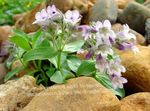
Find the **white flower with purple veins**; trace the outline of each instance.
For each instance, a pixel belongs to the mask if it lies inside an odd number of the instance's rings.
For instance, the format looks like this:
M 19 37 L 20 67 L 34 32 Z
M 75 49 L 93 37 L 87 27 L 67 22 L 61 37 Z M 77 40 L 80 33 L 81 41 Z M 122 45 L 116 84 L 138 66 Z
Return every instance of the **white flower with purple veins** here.
M 54 6 L 56 5 L 51 5 L 53 6 L 48 6 L 47 8 L 48 18 L 51 20 L 57 20 L 61 18 L 62 16 L 62 15 L 59 10 Z
M 97 46 L 101 44 L 111 45 L 114 40 L 115 42 L 115 34 L 113 30 L 111 28 L 111 24 L 109 20 L 105 20 L 103 23 L 99 21 L 95 23 L 94 27 L 97 31 L 96 35 L 96 39 L 97 43 L 96 44 Z
M 80 21 L 82 17 L 79 12 L 80 11 L 75 10 L 71 11 L 72 10 L 68 10 L 65 14 L 64 19 L 65 22 L 69 24 L 74 26 L 75 25 Z
M 37 12 L 35 16 L 35 20 L 36 19 L 33 23 L 33 24 L 37 24 L 41 26 L 47 26 L 49 21 L 48 19 L 48 15 L 45 9 L 42 9 L 41 12 Z
M 124 73 L 126 70 L 124 66 L 122 65 L 121 64 L 121 59 L 118 57 L 116 57 L 116 58 L 109 61 L 109 67 L 107 71 L 108 74 L 110 75 L 114 75 L 114 74 L 118 76 L 121 76 L 122 71 Z
M 98 56 L 97 54 L 96 61 L 96 65 L 95 66 L 97 70 L 98 68 L 98 70 L 101 74 L 105 74 L 107 70 L 108 67 L 109 69 L 108 60 L 107 62 L 106 58 L 102 57 L 102 55 L 100 53 Z
M 82 32 L 82 36 L 84 37 L 84 41 L 85 40 L 92 38 L 92 34 L 91 31 L 92 33 L 92 28 L 88 25 L 80 25 L 82 26 L 77 26 L 77 30 L 81 30 Z
M 112 85 L 114 89 L 123 88 L 123 84 L 127 83 L 127 79 L 124 78 L 120 76 L 114 75 L 111 76 Z
M 116 39 L 117 39 L 122 42 L 123 41 L 128 41 L 132 39 L 135 40 L 136 39 L 135 35 L 129 32 L 130 30 L 129 26 L 126 24 L 124 25 L 123 26 L 123 31 L 117 33 L 116 35 Z

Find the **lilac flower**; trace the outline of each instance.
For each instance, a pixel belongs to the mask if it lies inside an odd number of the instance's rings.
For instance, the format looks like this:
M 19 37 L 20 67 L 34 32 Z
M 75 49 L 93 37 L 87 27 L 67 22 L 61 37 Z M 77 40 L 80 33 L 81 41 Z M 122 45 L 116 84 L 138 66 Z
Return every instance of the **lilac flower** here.
M 126 24 L 124 25 L 123 26 L 123 31 L 117 33 L 116 35 L 116 39 L 118 39 L 120 41 L 128 41 L 132 39 L 135 40 L 136 39 L 135 35 L 129 32 L 130 30 L 129 26 Z
M 65 22 L 69 24 L 74 26 L 76 24 L 80 21 L 82 17 L 81 16 L 79 12 L 80 11 L 75 10 L 71 11 L 69 10 L 65 13 L 64 20 Z
M 48 18 L 51 20 L 57 20 L 62 17 L 62 13 L 61 15 L 60 11 L 58 11 L 58 9 L 54 6 L 56 5 L 51 5 L 53 6 L 48 6 L 47 9 Z
M 89 51 L 86 55 L 86 59 L 88 59 L 92 58 L 93 55 L 92 52 Z
M 81 30 L 82 31 L 82 35 L 84 38 L 86 40 L 92 37 L 91 31 L 92 33 L 92 28 L 88 25 L 80 25 L 82 26 L 77 26 L 77 30 Z
M 117 57 L 114 59 L 109 61 L 109 69 L 108 67 L 107 72 L 109 75 L 113 75 L 114 74 L 118 76 L 121 76 L 121 73 L 126 71 L 125 67 L 121 65 L 121 59 L 118 57 Z
M 101 56 L 100 54 L 96 56 L 96 65 L 95 66 L 98 71 L 103 74 L 104 73 L 106 72 L 108 67 L 109 67 L 108 62 L 103 56 L 102 58 L 102 54 Z
M 111 76 L 112 85 L 114 89 L 123 88 L 123 84 L 128 82 L 127 81 L 125 78 L 124 78 L 120 76 L 114 75 Z
M 94 24 L 94 27 L 96 31 L 97 29 L 96 38 L 96 43 L 97 41 L 96 46 L 99 46 L 101 44 L 111 45 L 112 42 L 113 41 L 115 41 L 115 34 L 113 30 L 111 28 L 111 23 L 107 20 L 106 19 L 103 23 L 99 21 Z M 111 39 L 112 41 L 110 41 L 110 37 Z
M 41 12 L 37 12 L 35 16 L 35 20 L 36 19 L 33 23 L 33 24 L 37 24 L 41 26 L 47 26 L 49 21 L 48 20 L 48 15 L 45 9 L 42 9 Z

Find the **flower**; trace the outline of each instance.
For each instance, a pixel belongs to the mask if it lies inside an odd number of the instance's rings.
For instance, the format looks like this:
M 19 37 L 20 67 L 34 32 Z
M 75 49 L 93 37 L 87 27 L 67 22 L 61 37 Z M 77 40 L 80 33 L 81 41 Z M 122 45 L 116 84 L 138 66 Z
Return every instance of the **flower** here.
M 96 65 L 95 66 L 98 71 L 103 74 L 106 73 L 108 66 L 109 68 L 108 62 L 104 57 L 103 58 L 101 54 L 100 54 L 96 56 Z
M 136 39 L 135 35 L 129 32 L 130 30 L 129 26 L 126 24 L 124 25 L 123 26 L 123 31 L 117 33 L 116 35 L 116 39 L 122 42 L 123 41 L 128 41 L 132 39 L 135 40 Z
M 107 69 L 107 73 L 110 75 L 114 75 L 114 74 L 118 76 L 121 76 L 121 73 L 126 71 L 125 67 L 121 65 L 121 59 L 118 57 L 115 58 L 109 61 L 109 68 Z
M 128 82 L 127 81 L 125 78 L 124 78 L 120 76 L 114 75 L 111 76 L 112 85 L 114 89 L 123 88 L 123 84 Z
M 54 6 L 56 5 L 51 5 L 53 6 L 48 6 L 47 9 L 48 18 L 51 20 L 57 20 L 62 17 L 62 13 L 61 15 L 60 11 L 58 11 L 58 9 Z
M 140 51 L 138 47 L 134 46 L 132 46 L 131 49 L 135 54 L 140 53 Z
M 103 23 L 99 21 L 93 24 L 95 25 L 93 26 L 97 32 L 96 35 L 96 44 L 97 48 L 100 44 L 103 44 L 110 45 L 111 47 L 112 41 L 115 41 L 115 34 L 113 30 L 111 28 L 111 24 L 109 20 L 105 20 Z
M 92 37 L 91 31 L 92 33 L 92 28 L 88 25 L 82 25 L 80 26 L 75 27 L 78 29 L 76 30 L 81 30 L 82 31 L 82 35 L 84 38 L 84 40 L 86 40 Z
M 45 9 L 42 9 L 41 12 L 37 12 L 35 15 L 35 19 L 36 19 L 33 23 L 33 24 L 37 24 L 41 26 L 47 26 L 49 21 L 48 20 L 48 15 Z
M 80 21 L 82 17 L 81 16 L 79 12 L 80 11 L 75 10 L 71 11 L 72 10 L 68 10 L 65 14 L 64 17 L 64 21 L 69 24 L 74 26 L 75 25 Z

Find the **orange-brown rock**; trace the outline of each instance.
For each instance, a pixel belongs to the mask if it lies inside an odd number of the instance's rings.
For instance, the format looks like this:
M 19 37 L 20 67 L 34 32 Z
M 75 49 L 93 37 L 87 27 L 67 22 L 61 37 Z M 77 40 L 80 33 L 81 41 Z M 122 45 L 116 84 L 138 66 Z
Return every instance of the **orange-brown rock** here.
M 32 76 L 25 76 L 23 77 L 18 80 L 13 80 L 9 81 L 6 83 L 2 85 L 0 85 L 0 111 L 18 111 L 28 104 L 34 96 L 46 88 L 42 87 L 44 86 L 37 86 L 35 80 Z
M 121 100 L 121 111 L 150 111 L 150 92 L 144 92 L 142 93 L 138 93 L 128 96 Z
M 130 32 L 134 34 L 136 37 L 136 43 L 141 45 L 145 45 L 146 44 L 146 40 L 145 40 L 144 36 L 137 32 L 131 29 L 130 28 Z M 118 32 L 123 29 L 123 26 L 121 24 L 117 23 L 113 25 L 112 28 L 115 32 Z
M 118 8 L 122 9 L 126 7 L 128 3 L 133 2 L 131 1 L 136 1 L 134 0 L 116 0 L 118 7 Z
M 12 27 L 10 26 L 1 26 L 0 29 L 0 42 L 5 42 L 8 38 L 8 37 L 11 33 Z
M 138 46 L 138 47 L 140 51 L 140 53 L 136 54 L 135 54 L 132 52 L 131 51 L 121 52 L 119 54 L 121 57 L 123 65 L 125 66 L 127 70 L 123 75 L 123 76 L 127 78 L 128 82 L 126 85 L 127 85 L 128 90 L 132 92 L 145 91 L 150 91 L 150 47 L 142 46 Z
M 120 111 L 120 102 L 114 94 L 109 90 L 103 86 L 94 79 L 90 77 L 80 77 L 78 78 L 70 79 L 66 84 L 60 85 L 55 85 L 50 87 L 44 91 L 43 91 L 33 98 L 31 102 L 22 110 L 20 111 Z

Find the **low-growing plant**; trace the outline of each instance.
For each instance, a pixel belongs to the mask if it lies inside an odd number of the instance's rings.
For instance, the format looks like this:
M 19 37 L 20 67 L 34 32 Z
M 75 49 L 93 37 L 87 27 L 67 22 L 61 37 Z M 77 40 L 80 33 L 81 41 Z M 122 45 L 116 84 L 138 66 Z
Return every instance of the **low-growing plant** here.
M 36 21 L 32 24 L 37 24 L 41 26 L 39 30 L 33 34 L 28 35 L 18 30 L 14 30 L 14 35 L 10 39 L 11 42 L 14 43 L 13 47 L 11 48 L 12 52 L 13 60 L 19 60 L 22 64 L 21 66 L 16 68 L 8 73 L 5 77 L 5 81 L 10 79 L 17 73 L 22 70 L 26 70 L 28 74 L 33 76 L 37 79 L 37 84 L 43 84 L 46 86 L 51 85 L 55 83 L 60 84 L 65 83 L 67 79 L 68 79 L 80 76 L 89 76 L 95 78 L 99 82 L 114 92 L 117 96 L 123 97 L 124 93 L 123 84 L 127 82 L 127 80 L 121 76 L 121 72 L 125 72 L 125 67 L 121 65 L 121 61 L 119 56 L 115 53 L 114 48 L 120 49 L 122 51 L 130 49 L 135 52 L 139 52 L 136 46 L 134 46 L 133 41 L 135 41 L 135 37 L 133 34 L 129 33 L 129 29 L 128 25 L 123 25 L 123 30 L 117 33 L 114 32 L 111 28 L 111 24 L 107 19 L 103 22 L 93 22 L 88 25 L 78 25 L 82 17 L 77 10 L 69 10 L 64 14 L 53 5 L 46 8 L 47 9 L 42 9 L 41 12 L 37 12 L 35 16 Z

